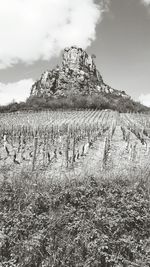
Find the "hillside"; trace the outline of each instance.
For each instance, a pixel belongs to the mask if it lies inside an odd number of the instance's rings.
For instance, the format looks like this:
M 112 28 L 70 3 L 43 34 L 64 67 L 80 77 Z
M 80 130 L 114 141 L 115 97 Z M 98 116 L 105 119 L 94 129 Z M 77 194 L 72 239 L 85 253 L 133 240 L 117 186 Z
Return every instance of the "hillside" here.
M 105 109 L 109 109 L 116 110 L 120 112 L 140 112 L 147 111 L 148 108 L 132 100 L 130 96 L 123 91 L 114 89 L 105 83 L 99 71 L 96 66 L 94 59 L 96 55 L 88 55 L 83 49 L 73 46 L 69 48 L 65 48 L 63 53 L 61 66 L 58 66 L 54 69 L 45 71 L 37 81 L 32 85 L 30 96 L 27 102 L 28 105 L 34 109 L 47 108 L 56 109 L 61 108 L 66 109 L 71 108 L 76 108 Z

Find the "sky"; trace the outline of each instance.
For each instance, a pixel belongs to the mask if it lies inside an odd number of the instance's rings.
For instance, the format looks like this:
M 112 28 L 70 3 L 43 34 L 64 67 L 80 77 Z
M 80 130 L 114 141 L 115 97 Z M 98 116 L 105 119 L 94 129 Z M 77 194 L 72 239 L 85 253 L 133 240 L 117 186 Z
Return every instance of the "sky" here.
M 95 60 L 97 67 L 100 71 L 104 81 L 112 87 L 119 90 L 123 90 L 135 100 L 144 104 L 150 107 L 150 0 L 48 0 L 0 0 L 0 101 L 0 105 L 6 104 L 14 100 L 18 101 L 23 101 L 29 96 L 31 86 L 41 75 L 45 70 L 50 69 L 61 63 L 61 56 L 64 48 L 72 45 L 76 45 L 85 49 L 90 54 L 96 54 Z

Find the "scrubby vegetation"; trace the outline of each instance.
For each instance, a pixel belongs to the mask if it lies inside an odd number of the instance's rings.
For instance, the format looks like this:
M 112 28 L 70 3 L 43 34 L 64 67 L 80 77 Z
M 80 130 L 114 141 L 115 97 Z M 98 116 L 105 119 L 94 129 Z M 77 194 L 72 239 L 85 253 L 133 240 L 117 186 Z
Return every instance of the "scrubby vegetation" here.
M 129 98 L 123 98 L 119 96 L 108 94 L 102 94 L 98 96 L 96 95 L 86 95 L 88 96 L 70 94 L 66 97 L 60 97 L 56 98 L 52 97 L 39 97 L 33 96 L 28 98 L 26 102 L 17 103 L 15 102 L 8 104 L 10 105 L 4 106 L 0 106 L 0 112 L 12 112 L 26 110 L 34 110 L 36 111 L 46 109 L 50 109 L 54 110 L 59 109 L 97 109 L 101 110 L 104 109 L 108 109 L 115 110 L 119 112 L 145 112 L 149 111 L 149 108 L 145 106 L 138 102 L 136 102 Z
M 51 99 L 47 98 L 38 98 L 34 97 L 30 98 L 27 100 L 27 104 L 34 109 L 44 108 L 57 109 L 61 108 L 66 109 L 98 109 L 102 110 L 103 109 L 107 109 L 116 110 L 120 112 L 141 112 L 146 111 L 149 109 L 137 102 L 134 102 L 132 99 L 128 98 L 123 98 L 118 96 L 105 94 L 97 96 L 98 95 L 88 96 L 82 96 L 84 95 L 78 96 L 72 94 L 65 98 L 60 98 L 56 99 L 52 98 Z
M 93 177 L 87 177 L 83 180 L 72 179 L 69 181 L 58 182 L 51 179 L 47 180 L 34 173 L 22 173 L 20 176 L 16 174 L 12 180 L 5 177 L 0 186 L 0 266 L 36 267 L 56 267 L 60 266 L 69 267 L 95 266 L 106 267 L 125 267 L 133 266 L 146 267 L 150 266 L 150 239 L 149 188 L 149 174 L 142 177 L 118 177 L 110 179 L 97 179 Z

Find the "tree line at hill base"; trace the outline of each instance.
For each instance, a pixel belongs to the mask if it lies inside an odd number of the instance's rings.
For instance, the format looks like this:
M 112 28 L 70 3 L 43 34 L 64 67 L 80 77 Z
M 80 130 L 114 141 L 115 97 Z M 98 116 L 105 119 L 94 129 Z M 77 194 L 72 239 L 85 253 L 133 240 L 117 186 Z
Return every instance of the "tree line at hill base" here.
M 57 110 L 58 109 L 97 109 L 101 110 L 104 109 L 108 109 L 115 110 L 119 112 L 146 112 L 150 111 L 150 108 L 147 107 L 138 102 L 133 101 L 131 98 L 123 98 L 119 96 L 105 94 L 97 95 L 78 95 L 70 94 L 66 97 L 60 97 L 56 98 L 52 97 L 38 97 L 34 96 L 30 97 L 24 102 L 16 103 L 18 102 L 13 102 L 5 106 L 0 106 L 0 112 L 6 112 L 25 111 L 32 110 L 37 111 L 47 109 Z

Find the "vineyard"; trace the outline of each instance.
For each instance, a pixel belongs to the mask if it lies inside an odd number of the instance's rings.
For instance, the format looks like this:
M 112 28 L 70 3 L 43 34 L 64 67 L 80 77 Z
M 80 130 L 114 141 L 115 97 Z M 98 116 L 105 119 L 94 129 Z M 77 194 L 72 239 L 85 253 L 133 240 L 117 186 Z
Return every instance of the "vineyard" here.
M 41 170 L 48 174 L 54 175 L 59 177 L 71 172 L 79 174 L 92 173 L 99 173 L 100 171 L 127 172 L 141 168 L 148 168 L 150 157 L 150 119 L 148 115 L 134 114 L 121 114 L 111 111 L 82 110 L 80 111 L 49 111 L 6 114 L 0 114 L 0 170 L 8 170 L 10 174 L 14 171 L 18 171 L 26 168 L 35 171 Z

